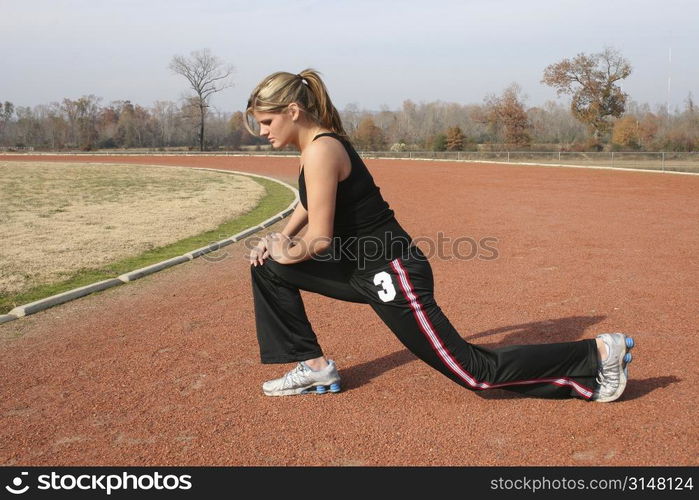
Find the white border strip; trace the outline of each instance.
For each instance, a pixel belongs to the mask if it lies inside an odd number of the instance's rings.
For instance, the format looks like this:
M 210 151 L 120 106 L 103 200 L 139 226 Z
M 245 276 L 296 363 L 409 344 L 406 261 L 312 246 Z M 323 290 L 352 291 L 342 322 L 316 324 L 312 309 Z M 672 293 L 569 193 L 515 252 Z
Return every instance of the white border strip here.
M 122 275 L 118 277 L 102 281 L 54 295 L 31 303 L 15 307 L 8 314 L 0 315 L 0 324 L 15 320 L 20 318 L 81 297 L 116 286 L 124 284 L 173 266 L 190 261 L 196 258 L 241 240 L 280 221 L 291 214 L 299 200 L 298 190 L 292 186 L 280 180 L 267 176 L 238 171 L 195 167 L 183 167 L 195 170 L 201 170 L 226 173 L 260 178 L 275 182 L 291 190 L 295 196 L 293 201 L 287 208 L 257 225 L 248 228 L 230 237 L 187 253 Z M 156 165 L 165 168 L 171 168 L 170 166 Z

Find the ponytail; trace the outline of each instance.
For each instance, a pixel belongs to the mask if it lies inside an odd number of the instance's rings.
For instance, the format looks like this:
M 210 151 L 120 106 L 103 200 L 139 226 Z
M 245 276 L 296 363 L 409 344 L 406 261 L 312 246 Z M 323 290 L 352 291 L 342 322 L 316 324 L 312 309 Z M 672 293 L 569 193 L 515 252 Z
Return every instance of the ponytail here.
M 339 113 L 331 101 L 327 88 L 317 72 L 311 69 L 306 69 L 297 75 L 307 84 L 315 104 L 314 108 L 317 110 L 317 120 L 319 124 L 342 136 L 347 136 L 341 121 Z
M 254 121 L 253 113 L 257 111 L 268 112 L 282 112 L 290 103 L 295 102 L 314 121 L 320 125 L 343 137 L 347 137 L 338 111 L 332 103 L 326 87 L 317 71 L 310 69 L 306 69 L 297 75 L 285 72 L 277 72 L 263 79 L 253 91 L 247 104 L 245 125 L 249 132 L 255 133 L 253 129 Z

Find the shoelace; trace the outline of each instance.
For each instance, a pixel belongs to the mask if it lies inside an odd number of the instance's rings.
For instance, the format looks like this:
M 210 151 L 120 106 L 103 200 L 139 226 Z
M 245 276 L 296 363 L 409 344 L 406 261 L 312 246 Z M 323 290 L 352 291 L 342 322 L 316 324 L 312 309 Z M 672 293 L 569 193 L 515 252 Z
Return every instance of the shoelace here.
M 294 369 L 289 372 L 284 376 L 284 380 L 282 386 L 286 388 L 294 387 L 296 384 L 300 385 L 302 377 L 305 376 L 305 372 L 309 369 L 303 363 L 299 363 Z
M 599 370 L 598 369 L 598 374 L 596 378 L 597 383 L 601 386 L 605 384 L 607 382 L 614 382 L 616 377 L 610 376 L 609 374 L 605 374 L 605 372 L 603 369 Z
M 619 382 L 619 378 L 617 370 L 609 370 L 605 369 L 605 363 L 603 362 L 601 367 L 598 371 L 597 375 L 596 380 L 599 385 L 600 389 L 607 388 L 608 384 L 614 384 Z M 604 361 L 608 361 L 608 359 Z

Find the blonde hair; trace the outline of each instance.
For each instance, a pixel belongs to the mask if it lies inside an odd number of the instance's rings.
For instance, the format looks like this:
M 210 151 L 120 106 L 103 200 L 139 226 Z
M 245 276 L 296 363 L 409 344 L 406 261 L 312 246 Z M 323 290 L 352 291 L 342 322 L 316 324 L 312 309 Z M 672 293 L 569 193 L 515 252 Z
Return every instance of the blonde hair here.
M 304 69 L 299 75 L 286 72 L 276 72 L 263 79 L 252 92 L 247 104 L 245 126 L 250 133 L 257 135 L 254 129 L 255 120 L 253 114 L 256 111 L 272 113 L 281 113 L 290 103 L 295 103 L 319 125 L 332 131 L 339 135 L 346 137 L 347 135 L 343 127 L 339 113 L 332 103 L 326 88 L 318 72 L 312 69 Z

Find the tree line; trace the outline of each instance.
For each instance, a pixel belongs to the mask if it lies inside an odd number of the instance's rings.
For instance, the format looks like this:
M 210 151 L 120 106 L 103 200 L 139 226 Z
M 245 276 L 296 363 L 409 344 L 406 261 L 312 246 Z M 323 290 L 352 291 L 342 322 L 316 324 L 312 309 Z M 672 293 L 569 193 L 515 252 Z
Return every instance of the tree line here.
M 555 88 L 558 94 L 572 97 L 569 106 L 552 100 L 541 106 L 527 107 L 521 88 L 514 82 L 499 94 L 487 95 L 479 104 L 463 104 L 438 101 L 416 103 L 407 99 L 397 111 L 383 107 L 377 111 L 361 110 L 358 104 L 347 105 L 341 112 L 345 128 L 358 149 L 367 150 L 571 150 L 696 151 L 699 147 L 699 113 L 690 93 L 681 108 L 670 112 L 662 105 L 655 108 L 631 101 L 618 84 L 632 72 L 630 64 L 614 49 L 606 49 L 596 54 L 581 54 L 548 66 L 542 75 L 542 83 Z M 192 52 L 190 57 L 174 56 L 170 64 L 171 71 L 187 79 L 191 94 L 180 102 L 158 101 L 148 108 L 125 100 L 102 104 L 102 99 L 93 95 L 33 107 L 14 106 L 10 101 L 0 102 L 0 146 L 8 149 L 27 147 L 50 150 L 88 150 L 130 148 L 167 149 L 234 150 L 266 147 L 266 141 L 249 134 L 245 128 L 243 113 L 212 110 L 209 103 L 212 95 L 230 86 L 233 68 L 205 50 Z

